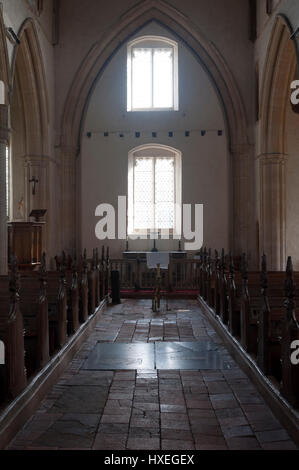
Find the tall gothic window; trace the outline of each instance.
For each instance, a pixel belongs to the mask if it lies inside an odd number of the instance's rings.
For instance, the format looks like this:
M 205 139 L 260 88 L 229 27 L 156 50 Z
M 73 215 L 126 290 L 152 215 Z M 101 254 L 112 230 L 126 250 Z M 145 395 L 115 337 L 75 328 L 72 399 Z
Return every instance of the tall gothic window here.
M 133 41 L 128 45 L 127 64 L 127 111 L 174 110 L 178 110 L 178 47 L 176 42 L 162 37 L 154 36 L 145 36 Z
M 167 230 L 174 235 L 180 232 L 181 183 L 181 153 L 168 147 L 156 145 L 148 145 L 139 148 L 129 153 L 129 178 L 128 185 L 129 189 L 128 200 L 128 234 L 147 234 L 153 232 L 160 232 Z

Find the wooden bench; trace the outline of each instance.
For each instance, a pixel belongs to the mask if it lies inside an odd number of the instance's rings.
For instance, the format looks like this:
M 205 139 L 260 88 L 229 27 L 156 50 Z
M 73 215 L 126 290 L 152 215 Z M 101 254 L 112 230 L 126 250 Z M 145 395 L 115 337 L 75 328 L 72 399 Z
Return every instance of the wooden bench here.
M 23 317 L 25 337 L 24 339 L 25 345 L 25 361 L 27 372 L 29 378 L 35 371 L 40 369 L 46 365 L 50 358 L 49 343 L 49 327 L 48 308 L 47 285 L 45 265 L 36 277 L 31 278 L 25 277 L 21 278 L 20 301 L 21 309 Z
M 259 367 L 265 375 L 274 377 L 281 386 L 282 394 L 295 406 L 299 406 L 299 368 L 292 364 L 290 360 L 292 341 L 299 339 L 299 309 L 295 305 L 295 298 L 299 298 L 299 273 L 293 273 L 291 258 L 289 258 L 286 272 L 267 272 L 266 265 L 266 256 L 263 257 L 261 272 L 248 272 L 247 261 L 244 255 L 239 265 L 240 271 L 235 270 L 232 255 L 230 255 L 228 263 L 223 250 L 220 261 L 216 251 L 214 261 L 209 260 L 210 253 L 206 249 L 201 252 L 202 263 L 201 272 L 200 294 L 228 328 L 230 332 L 242 345 L 244 349 L 254 357 Z
M 58 273 L 55 271 L 47 272 L 47 293 L 48 309 L 49 331 L 50 355 L 53 355 L 56 350 L 62 348 L 66 342 L 67 338 L 67 293 L 66 278 L 64 272 Z M 31 286 L 32 296 L 34 287 L 36 287 L 36 294 L 37 292 L 37 286 L 36 281 L 38 274 L 37 272 L 22 272 L 22 283 L 27 283 Z
M 10 277 L 2 277 L 1 281 L 0 308 L 0 340 L 4 343 L 5 349 L 5 364 L 0 366 L 0 399 L 3 401 L 8 398 L 15 398 L 26 387 L 27 381 L 24 354 L 24 332 L 23 317 L 20 309 L 19 294 L 19 278 L 17 261 L 14 257 L 11 262 L 11 270 Z

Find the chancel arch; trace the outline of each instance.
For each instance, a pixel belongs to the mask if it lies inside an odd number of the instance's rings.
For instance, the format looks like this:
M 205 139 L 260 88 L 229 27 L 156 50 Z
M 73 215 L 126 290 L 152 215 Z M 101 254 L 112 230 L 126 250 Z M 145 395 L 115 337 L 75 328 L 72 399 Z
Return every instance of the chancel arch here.
M 126 74 L 127 48 L 126 41 L 115 54 L 95 84 L 86 109 L 80 152 L 78 179 L 80 183 L 80 212 L 78 216 L 80 231 L 80 249 L 100 242 L 94 237 L 95 209 L 99 203 L 108 203 L 117 208 L 118 196 L 130 196 L 131 184 L 128 179 L 128 154 L 132 156 L 132 149 L 150 157 L 151 150 L 155 155 L 159 149 L 174 149 L 181 154 L 181 194 L 180 203 L 191 204 L 194 214 L 195 204 L 203 204 L 205 208 L 204 221 L 204 232 L 206 239 L 214 238 L 214 243 L 220 250 L 222 242 L 229 249 L 231 242 L 230 224 L 232 209 L 230 195 L 230 182 L 232 178 L 225 119 L 219 98 L 204 67 L 198 62 L 188 47 L 180 41 L 178 45 L 179 67 L 179 110 L 146 110 L 127 112 Z M 134 34 L 133 39 L 150 35 L 164 36 L 173 41 L 174 37 L 161 23 L 151 22 Z M 154 244 L 149 235 L 147 239 L 129 240 L 129 250 L 151 250 Z M 112 255 L 118 258 L 125 249 L 125 240 L 109 240 Z M 158 240 L 159 249 L 170 250 L 177 250 L 179 246 L 179 239 Z M 223 195 L 220 202 L 213 187 L 217 187 Z M 139 210 L 146 213 L 148 209 L 144 204 Z M 148 231 L 153 228 L 149 221 Z M 180 243 L 184 246 L 184 236 Z M 219 209 L 217 217 L 217 204 Z
M 244 169 L 250 169 L 250 150 L 247 127 L 247 119 L 242 100 L 233 76 L 223 58 L 212 43 L 208 41 L 189 21 L 173 7 L 161 1 L 147 1 L 139 4 L 126 13 L 108 34 L 93 46 L 80 67 L 68 95 L 63 114 L 62 125 L 61 150 L 63 169 L 62 174 L 65 190 L 61 217 L 65 226 L 63 246 L 68 247 L 74 247 L 77 241 L 79 246 L 80 217 L 74 203 L 79 188 L 78 177 L 76 182 L 76 157 L 81 153 L 81 139 L 84 132 L 85 118 L 91 96 L 98 79 L 117 52 L 138 32 L 144 27 L 153 22 L 163 27 L 183 43 L 205 71 L 209 77 L 220 102 L 225 120 L 225 126 L 228 142 L 227 146 L 231 160 L 232 193 L 230 198 L 235 201 L 231 214 L 233 225 L 230 235 L 231 245 L 237 253 L 243 250 L 251 250 L 252 244 L 249 233 L 252 215 L 251 207 L 249 203 L 251 188 Z

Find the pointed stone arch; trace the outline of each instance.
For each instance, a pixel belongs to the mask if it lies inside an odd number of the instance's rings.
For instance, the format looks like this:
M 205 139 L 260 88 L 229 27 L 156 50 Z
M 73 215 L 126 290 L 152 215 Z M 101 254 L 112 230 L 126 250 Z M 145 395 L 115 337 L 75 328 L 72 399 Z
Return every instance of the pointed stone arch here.
M 263 74 L 261 97 L 260 128 L 260 148 L 258 153 L 259 165 L 259 185 L 260 189 L 259 218 L 260 232 L 259 236 L 260 254 L 266 253 L 268 260 L 268 268 L 274 270 L 280 270 L 285 268 L 286 256 L 286 161 L 287 157 L 286 130 L 286 111 L 290 95 L 290 85 L 296 69 L 298 56 L 297 44 L 291 39 L 292 27 L 286 16 L 278 15 L 275 21 L 269 43 Z
M 270 154 L 274 153 L 281 154 L 286 154 L 285 123 L 285 113 L 289 98 L 290 92 L 290 85 L 297 63 L 296 61 L 298 54 L 296 43 L 290 38 L 292 33 L 292 27 L 286 17 L 282 16 L 277 16 L 276 20 L 271 33 L 263 75 L 261 95 L 261 154 Z
M 75 160 L 80 151 L 80 141 L 84 116 L 95 83 L 113 56 L 126 41 L 148 23 L 155 21 L 168 29 L 191 50 L 206 71 L 215 87 L 225 115 L 229 145 L 229 149 L 232 158 L 233 198 L 235 202 L 233 212 L 234 227 L 232 237 L 232 244 L 236 252 L 243 250 L 248 250 L 249 241 L 248 237 L 250 221 L 248 214 L 250 207 L 248 200 L 249 184 L 244 175 L 243 166 L 247 168 L 250 150 L 249 145 L 247 120 L 244 105 L 235 80 L 229 68 L 224 59 L 216 48 L 183 13 L 161 0 L 145 0 L 125 13 L 107 34 L 94 44 L 81 64 L 69 91 L 66 101 L 62 118 L 61 147 L 62 164 L 63 168 L 62 174 L 64 191 L 62 211 L 62 220 L 64 228 L 64 235 L 63 246 L 74 248 L 76 243 L 75 200 L 76 175 L 75 166 Z
M 12 89 L 14 89 L 16 75 L 19 74 L 19 78 L 23 99 L 25 112 L 26 126 L 26 145 L 28 154 L 48 155 L 48 134 L 49 112 L 48 96 L 42 55 L 35 23 L 30 17 L 24 21 L 19 30 L 18 35 L 21 42 L 15 50 L 13 55 L 11 77 Z
M 15 220 L 27 221 L 31 210 L 41 208 L 49 209 L 49 173 L 48 169 L 50 149 L 49 144 L 49 110 L 47 86 L 43 60 L 37 30 L 33 19 L 29 18 L 23 22 L 18 32 L 20 43 L 15 48 L 12 60 L 11 80 L 12 88 L 10 104 L 11 108 L 11 210 L 10 217 Z M 32 193 L 30 181 L 35 177 L 38 181 L 35 195 Z M 48 247 L 48 234 L 46 234 L 46 242 L 44 248 Z M 49 222 L 49 212 L 45 219 Z

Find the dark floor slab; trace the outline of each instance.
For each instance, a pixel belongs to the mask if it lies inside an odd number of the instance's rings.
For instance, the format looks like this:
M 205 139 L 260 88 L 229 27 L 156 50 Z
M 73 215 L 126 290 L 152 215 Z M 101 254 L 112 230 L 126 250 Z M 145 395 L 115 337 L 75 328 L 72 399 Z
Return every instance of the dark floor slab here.
M 120 370 L 149 369 L 172 370 L 211 370 L 228 369 L 231 367 L 230 363 L 219 348 L 214 342 L 207 340 L 185 342 L 125 343 L 97 343 L 84 364 L 83 369 L 88 370 Z
M 95 347 L 84 364 L 83 369 L 88 370 L 115 370 L 154 369 L 155 367 L 154 354 L 154 344 L 144 343 L 97 343 Z
M 212 341 L 200 341 L 196 342 L 172 342 L 156 343 L 156 369 L 164 369 L 196 370 L 229 369 L 230 365 L 223 357 L 217 346 Z

